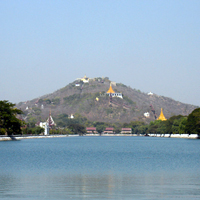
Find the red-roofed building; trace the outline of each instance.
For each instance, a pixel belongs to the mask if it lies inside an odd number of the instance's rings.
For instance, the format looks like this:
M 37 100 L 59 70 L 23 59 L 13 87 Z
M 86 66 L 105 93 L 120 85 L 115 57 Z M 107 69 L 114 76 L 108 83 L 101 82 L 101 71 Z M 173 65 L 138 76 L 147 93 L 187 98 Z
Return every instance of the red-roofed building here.
M 86 132 L 89 133 L 97 133 L 96 128 L 97 127 L 86 127 Z
M 131 134 L 132 133 L 132 129 L 130 128 L 122 128 L 121 131 L 122 134 Z
M 104 133 L 108 133 L 113 134 L 114 132 L 114 128 L 112 127 L 107 127 L 104 131 Z

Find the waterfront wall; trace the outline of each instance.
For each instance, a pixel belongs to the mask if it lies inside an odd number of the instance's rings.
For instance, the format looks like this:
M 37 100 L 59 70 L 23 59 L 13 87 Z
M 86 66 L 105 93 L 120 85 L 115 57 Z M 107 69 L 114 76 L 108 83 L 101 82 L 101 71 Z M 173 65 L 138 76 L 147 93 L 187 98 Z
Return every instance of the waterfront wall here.
M 181 138 L 196 139 L 200 137 L 196 134 L 148 134 L 149 136 L 154 137 L 161 137 L 176 138 Z
M 106 133 L 104 134 L 87 134 L 83 136 L 106 136 L 104 137 L 109 136 L 139 136 L 136 134 L 113 134 L 107 133 L 109 134 Z
M 159 137 L 174 138 L 184 138 L 195 139 L 199 138 L 197 134 L 189 134 L 191 135 L 187 134 L 148 134 L 148 136 L 155 137 Z M 104 137 L 109 136 L 138 136 L 137 134 L 101 134 L 101 136 L 106 136 Z M 84 136 L 100 136 L 100 134 L 87 134 Z M 144 136 L 145 135 L 141 135 L 139 136 Z
M 0 137 L 0 141 L 9 141 L 13 140 L 30 139 L 47 138 L 65 137 L 76 136 L 80 136 L 78 135 L 50 135 L 46 136 L 10 136 L 12 137 L 4 136 Z M 174 138 L 183 138 L 192 139 L 196 139 L 200 138 L 197 134 L 165 134 L 148 134 L 148 136 L 153 137 L 157 137 Z M 137 136 L 139 135 L 133 134 L 100 134 L 87 134 L 83 136 L 87 136 L 119 136 Z M 142 134 L 141 136 L 143 136 Z
M 66 137 L 69 135 L 51 135 L 47 136 L 9 136 L 11 137 L 7 136 L 4 136 L 0 137 L 0 141 L 8 141 L 15 140 L 28 139 L 32 139 L 45 138 L 49 138 L 62 137 Z

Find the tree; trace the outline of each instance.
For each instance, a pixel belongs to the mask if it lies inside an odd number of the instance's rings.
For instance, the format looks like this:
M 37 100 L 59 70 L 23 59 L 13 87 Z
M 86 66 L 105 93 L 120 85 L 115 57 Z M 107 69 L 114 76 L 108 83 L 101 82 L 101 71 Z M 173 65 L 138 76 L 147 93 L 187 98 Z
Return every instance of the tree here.
M 70 124 L 68 128 L 72 130 L 71 131 L 75 133 L 75 134 L 84 135 L 82 134 L 86 133 L 86 129 L 85 126 L 84 126 L 80 124 Z
M 185 133 L 185 126 L 187 119 L 187 117 L 182 116 L 181 118 L 177 119 L 176 118 L 173 122 L 172 129 L 173 134 L 181 134 Z
M 108 123 L 104 122 L 93 122 L 93 126 L 96 127 L 97 132 L 101 134 L 105 129 L 107 125 L 108 127 Z
M 183 117 L 183 119 L 182 117 L 179 125 L 179 134 L 184 134 L 185 133 L 185 129 L 187 120 L 187 117 Z
M 159 120 L 154 120 L 156 121 L 151 121 L 148 128 L 147 132 L 150 133 L 158 133 L 158 130 L 157 130 L 161 121 Z
M 117 133 L 121 133 L 121 128 L 119 127 L 114 127 L 114 133 L 119 134 Z
M 147 130 L 148 130 L 148 125 L 142 125 L 137 127 L 137 132 L 138 134 L 142 134 L 145 135 Z
M 104 125 L 97 125 L 96 128 L 97 132 L 101 134 L 105 129 L 107 127 Z
M 179 116 L 174 116 L 170 117 L 166 122 L 165 120 L 166 128 L 166 132 L 170 134 L 177 133 L 179 125 L 180 119 L 184 117 L 181 115 L 177 115 Z
M 45 129 L 44 131 L 44 128 L 37 126 L 39 127 L 32 127 L 34 128 L 27 127 L 23 129 L 23 134 L 33 134 L 38 135 L 44 133 Z
M 151 122 L 150 122 L 147 132 L 148 133 L 163 134 L 167 133 L 166 128 L 166 121 L 156 120 Z
M 56 120 L 56 123 L 58 127 L 66 127 L 68 125 L 69 121 L 68 115 L 64 113 L 63 114 L 59 114 L 55 120 Z
M 195 109 L 191 114 L 189 114 L 185 127 L 186 132 L 190 134 L 196 134 L 200 135 L 200 108 Z
M 179 132 L 179 121 L 180 120 L 176 119 L 173 121 L 172 128 L 172 133 L 174 134 L 178 134 Z
M 33 116 L 32 115 L 31 113 L 29 116 L 28 114 L 27 122 L 27 126 L 30 128 L 34 128 L 36 123 L 37 123 L 37 119 Z
M 16 105 L 14 104 L 9 102 L 5 100 L 4 101 L 0 101 L 0 134 L 5 134 L 9 135 L 18 134 L 22 134 L 21 125 L 22 127 L 23 122 L 16 117 L 19 113 L 20 114 L 24 113 L 20 110 L 14 107 Z
M 125 127 L 129 127 L 132 128 L 132 133 L 135 134 L 139 134 L 138 129 L 139 127 L 144 125 L 144 122 L 138 121 L 131 121 L 129 125 L 127 126 L 124 124 Z

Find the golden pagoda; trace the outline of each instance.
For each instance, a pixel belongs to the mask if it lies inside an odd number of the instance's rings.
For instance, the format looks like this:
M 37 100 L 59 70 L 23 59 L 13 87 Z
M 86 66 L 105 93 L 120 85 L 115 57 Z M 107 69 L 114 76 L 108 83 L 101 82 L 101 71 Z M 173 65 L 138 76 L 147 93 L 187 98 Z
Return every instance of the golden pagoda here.
M 107 94 L 114 93 L 115 93 L 113 89 L 112 88 L 111 84 L 110 83 L 110 87 L 108 91 L 107 90 Z
M 84 77 L 79 80 L 83 81 L 84 83 L 88 83 L 89 82 L 89 78 L 87 76 L 86 78 L 86 74 Z
M 161 107 L 161 112 L 159 118 L 158 116 L 157 120 L 162 120 L 163 121 L 167 120 L 164 115 L 163 113 L 163 109 Z

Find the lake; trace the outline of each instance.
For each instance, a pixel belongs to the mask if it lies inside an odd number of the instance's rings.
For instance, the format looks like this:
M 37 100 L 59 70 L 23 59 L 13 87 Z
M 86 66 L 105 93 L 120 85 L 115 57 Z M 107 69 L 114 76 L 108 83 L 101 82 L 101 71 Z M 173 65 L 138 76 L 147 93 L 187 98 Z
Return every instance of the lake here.
M 143 137 L 83 137 L 78 137 L 53 138 L 45 139 L 26 139 L 19 141 L 8 141 L 0 142 L 0 199 L 86 199 L 132 199 L 143 200 L 152 199 L 156 200 L 167 199 L 173 200 L 182 199 L 200 199 L 200 140 L 169 138 Z

